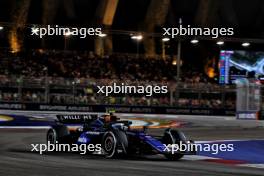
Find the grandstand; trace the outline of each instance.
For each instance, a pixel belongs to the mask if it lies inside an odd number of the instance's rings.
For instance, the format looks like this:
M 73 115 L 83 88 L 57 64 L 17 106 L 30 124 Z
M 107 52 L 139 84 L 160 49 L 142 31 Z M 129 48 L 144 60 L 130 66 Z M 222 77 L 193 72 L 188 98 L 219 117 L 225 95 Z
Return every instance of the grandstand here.
M 237 2 L 210 2 L 202 1 L 198 3 L 170 1 L 131 1 L 127 2 L 114 0 L 113 1 L 101 0 L 66 3 L 62 1 L 52 4 L 46 1 L 41 5 L 34 2 L 24 1 L 17 5 L 0 1 L 0 102 L 9 104 L 16 103 L 25 104 L 74 105 L 78 106 L 101 105 L 135 106 L 177 108 L 208 110 L 213 109 L 217 112 L 227 110 L 233 113 L 235 109 L 236 91 L 235 85 L 228 81 L 235 77 L 252 75 L 256 77 L 260 75 L 247 71 L 241 71 L 231 67 L 230 76 L 225 65 L 221 64 L 221 52 L 226 49 L 255 50 L 262 48 L 264 41 L 258 37 L 262 35 L 263 24 L 259 22 L 248 31 L 236 27 L 245 25 L 252 21 L 252 14 L 242 17 L 238 15 L 246 10 L 257 11 L 255 6 L 244 6 Z M 111 94 L 109 98 L 97 93 L 97 85 L 110 85 L 114 82 L 118 83 L 150 85 L 148 84 L 168 85 L 168 93 L 147 97 L 135 94 Z M 229 29 L 234 29 L 234 35 L 230 36 L 218 34 L 199 36 L 190 35 L 173 37 L 168 35 L 163 35 L 165 27 L 183 27 L 217 28 L 219 24 L 226 24 L 221 26 Z M 69 28 L 68 32 L 62 35 L 37 36 L 33 34 L 51 28 L 56 32 L 61 28 Z M 73 28 L 79 31 L 85 28 L 90 29 L 95 28 L 101 31 L 100 35 L 93 35 L 78 36 L 73 34 Z M 232 18 L 226 18 L 226 14 L 230 14 Z M 229 9 L 221 8 L 228 5 Z M 211 15 L 211 10 L 217 14 Z M 264 5 L 258 1 L 259 6 Z M 61 4 L 61 10 L 57 10 Z
M 193 71 L 183 71 L 180 84 L 176 82 L 176 72 L 175 66 L 171 64 L 171 60 L 140 58 L 136 58 L 130 55 L 120 54 L 114 54 L 108 57 L 98 57 L 90 53 L 80 52 L 50 51 L 41 51 L 36 50 L 28 52 L 2 55 L 0 60 L 1 64 L 0 99 L 1 102 L 30 103 L 62 104 L 91 105 L 95 104 L 118 105 L 145 106 L 161 106 L 187 108 L 214 108 L 218 109 L 225 108 L 234 109 L 235 93 L 234 87 L 224 89 L 211 79 L 205 74 Z M 97 85 L 110 85 L 114 82 L 123 82 L 127 84 L 144 84 L 142 85 L 154 84 L 169 85 L 169 92 L 165 95 L 157 95 L 153 97 L 146 97 L 138 95 L 113 95 L 110 97 L 106 97 L 97 94 Z

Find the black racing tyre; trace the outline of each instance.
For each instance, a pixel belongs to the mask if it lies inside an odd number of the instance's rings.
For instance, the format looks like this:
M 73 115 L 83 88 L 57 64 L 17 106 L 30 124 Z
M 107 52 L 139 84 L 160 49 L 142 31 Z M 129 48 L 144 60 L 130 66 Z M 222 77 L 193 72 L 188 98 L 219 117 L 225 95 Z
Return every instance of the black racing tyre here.
M 181 159 L 184 155 L 182 154 L 165 154 L 165 157 L 169 160 L 173 161 L 177 161 Z
M 128 142 L 127 137 L 125 133 L 125 132 L 118 130 L 114 130 L 112 131 L 107 131 L 104 135 L 102 139 L 102 149 L 104 152 L 106 158 L 115 158 L 122 155 L 120 154 L 125 154 L 127 153 Z M 120 153 L 119 152 L 119 150 L 123 152 Z
M 47 144 L 49 142 L 51 144 L 56 144 L 56 141 L 58 141 L 58 135 L 54 128 L 52 128 L 48 130 L 47 135 Z
M 61 143 L 66 142 L 66 140 L 65 140 L 70 133 L 67 127 L 63 125 L 59 125 L 61 126 L 55 126 L 49 129 L 47 133 L 47 142 L 50 142 L 52 144 L 56 144 L 56 142 Z
M 122 150 L 122 154 L 124 155 L 128 154 L 127 151 L 128 153 L 127 149 L 128 151 L 128 141 L 126 133 L 124 131 L 116 130 L 115 133 L 117 137 L 118 141 L 118 149 L 121 150 Z
M 167 129 L 165 132 L 163 137 L 162 140 L 163 143 L 168 145 L 169 144 L 179 144 L 180 141 L 184 141 L 186 140 L 185 137 L 182 132 L 181 132 L 177 130 L 175 130 Z M 164 154 L 167 159 L 169 160 L 176 161 L 181 159 L 184 155 L 180 153 L 176 153 L 172 154 Z

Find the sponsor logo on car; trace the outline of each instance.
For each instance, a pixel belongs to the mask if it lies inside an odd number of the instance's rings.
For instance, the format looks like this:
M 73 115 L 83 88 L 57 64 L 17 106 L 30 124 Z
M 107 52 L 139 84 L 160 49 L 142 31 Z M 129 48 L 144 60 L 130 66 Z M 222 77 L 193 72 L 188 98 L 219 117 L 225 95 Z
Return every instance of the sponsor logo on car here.
M 88 131 L 87 130 L 86 134 L 95 135 L 99 135 L 100 133 L 101 132 Z
M 78 142 L 83 143 L 87 143 L 88 139 L 84 137 L 79 137 L 78 140 Z

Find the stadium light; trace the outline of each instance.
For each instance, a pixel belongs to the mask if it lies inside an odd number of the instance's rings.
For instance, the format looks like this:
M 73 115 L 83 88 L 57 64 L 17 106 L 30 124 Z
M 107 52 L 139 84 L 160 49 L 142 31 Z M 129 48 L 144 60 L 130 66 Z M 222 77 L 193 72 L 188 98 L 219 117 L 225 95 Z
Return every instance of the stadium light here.
M 241 44 L 243 47 L 247 47 L 251 45 L 249 44 L 251 43 L 245 42 Z
M 67 38 L 68 37 L 73 34 L 69 31 L 64 34 Z
M 194 39 L 190 41 L 192 44 L 196 44 L 200 41 L 198 40 Z
M 224 45 L 224 41 L 219 41 L 215 44 L 220 45 Z
M 0 30 L 3 30 L 5 28 L 2 26 L 0 26 Z
M 107 36 L 107 34 L 103 33 L 102 33 L 98 35 L 99 37 L 103 38 Z
M 167 38 L 162 38 L 162 41 L 165 42 L 171 41 L 170 40 L 170 38 L 169 38 L 165 37 Z
M 133 35 L 132 34 L 131 39 L 136 41 L 137 47 L 137 53 L 136 57 L 139 58 L 139 45 L 140 41 L 144 38 L 143 37 L 142 35 Z
M 31 29 L 32 34 L 37 34 L 39 30 L 39 28 L 33 27 Z
M 133 35 L 131 38 L 131 39 L 139 41 L 143 39 L 143 36 L 141 35 Z
M 165 37 L 163 38 L 162 39 L 162 44 L 161 42 L 162 46 L 162 58 L 165 59 L 166 59 L 166 46 L 165 48 L 166 42 L 170 41 L 170 38 L 166 37 Z
M 69 44 L 68 40 L 70 40 L 70 35 L 71 37 L 72 33 L 71 31 L 66 31 L 68 32 L 64 33 L 64 50 L 67 50 L 68 48 L 68 42 Z
M 176 64 L 177 66 L 179 62 L 180 64 L 178 65 L 182 66 L 183 65 L 183 61 L 181 59 L 178 63 L 177 60 L 177 58 L 172 61 L 172 65 L 176 66 Z

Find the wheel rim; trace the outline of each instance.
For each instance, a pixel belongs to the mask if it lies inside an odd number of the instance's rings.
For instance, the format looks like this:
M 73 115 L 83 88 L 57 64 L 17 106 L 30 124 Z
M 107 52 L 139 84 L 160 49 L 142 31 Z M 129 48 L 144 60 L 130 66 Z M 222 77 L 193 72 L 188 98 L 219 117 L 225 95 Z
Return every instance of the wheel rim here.
M 54 130 L 52 130 L 52 131 L 48 133 L 47 137 L 47 141 L 53 144 L 57 143 L 56 142 L 56 134 Z
M 105 140 L 105 150 L 108 152 L 112 151 L 114 143 L 114 138 L 112 136 L 108 136 Z
M 50 133 L 48 136 L 48 141 L 53 143 L 54 141 L 54 137 L 53 133 Z
M 106 133 L 104 138 L 103 145 L 103 149 L 105 153 L 105 155 L 107 158 L 111 158 L 115 155 L 116 151 L 116 147 L 117 141 L 113 132 L 110 131 Z

